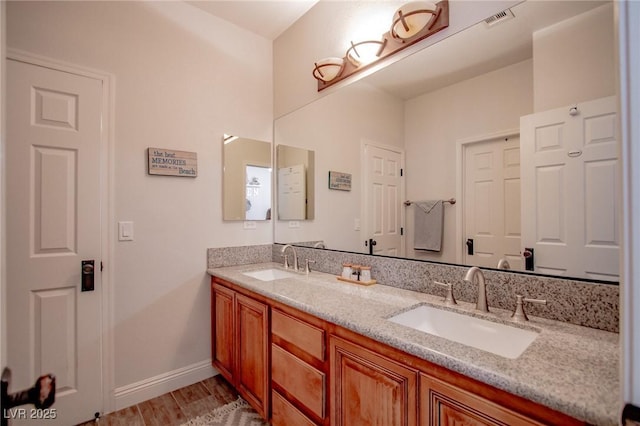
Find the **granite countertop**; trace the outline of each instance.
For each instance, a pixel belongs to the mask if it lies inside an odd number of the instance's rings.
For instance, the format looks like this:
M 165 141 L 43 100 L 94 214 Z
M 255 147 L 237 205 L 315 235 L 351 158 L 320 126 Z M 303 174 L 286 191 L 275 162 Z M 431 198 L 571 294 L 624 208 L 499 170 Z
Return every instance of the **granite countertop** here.
M 490 307 L 491 313 L 483 314 L 475 310 L 475 305 L 463 302 L 454 307 L 445 307 L 442 297 L 382 285 L 362 286 L 337 280 L 335 276 L 319 272 L 271 281 L 262 281 L 243 274 L 245 272 L 282 267 L 277 262 L 208 269 L 208 273 L 229 281 L 249 290 L 303 311 L 426 360 L 559 411 L 591 424 L 602 425 L 618 425 L 620 401 L 619 376 L 619 334 L 531 316 L 530 321 L 522 327 L 539 331 L 539 336 L 517 359 L 510 359 L 390 322 L 387 318 L 421 304 L 427 304 L 501 322 L 513 324 L 509 319 L 511 312 Z

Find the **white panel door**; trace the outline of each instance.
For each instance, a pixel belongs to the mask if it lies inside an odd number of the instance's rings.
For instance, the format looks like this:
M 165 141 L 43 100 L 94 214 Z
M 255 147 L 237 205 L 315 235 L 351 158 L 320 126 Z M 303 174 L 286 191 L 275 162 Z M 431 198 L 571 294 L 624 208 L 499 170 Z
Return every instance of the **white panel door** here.
M 463 260 L 464 264 L 495 268 L 500 260 L 504 258 L 508 261 L 511 269 L 523 270 L 523 263 L 520 248 L 520 170 L 519 137 L 502 138 L 466 145 L 464 149 L 464 236 L 474 241 L 474 254 L 469 255 L 465 245 Z
M 8 365 L 13 371 L 12 391 L 30 387 L 41 374 L 54 373 L 57 381 L 55 420 L 43 420 L 42 424 L 72 425 L 93 418 L 95 412 L 102 412 L 102 395 L 100 264 L 101 258 L 100 175 L 101 104 L 102 81 L 11 60 L 7 60 L 7 123 L 8 132 L 6 165 L 7 199 L 7 267 Z M 81 291 L 81 264 L 83 260 L 95 260 L 95 291 Z M 17 420 L 12 420 L 13 425 L 24 424 Z M 29 420 L 27 424 L 37 424 L 36 420 Z
M 297 165 L 278 169 L 278 218 L 281 220 L 302 220 L 306 219 L 306 179 L 305 164 Z
M 529 190 L 522 198 L 522 246 L 534 248 L 535 272 L 614 281 L 619 280 L 619 266 L 618 262 L 620 241 L 618 176 L 617 102 L 615 96 L 578 104 L 572 115 L 570 106 L 521 117 L 522 157 L 522 185 Z
M 374 243 L 371 250 L 374 254 L 393 256 L 404 256 L 404 243 L 401 231 L 403 221 L 402 214 L 403 192 L 402 171 L 404 159 L 402 151 L 383 148 L 366 143 L 364 147 L 364 187 L 365 207 L 363 212 L 365 227 L 365 236 L 368 245 L 370 238 Z

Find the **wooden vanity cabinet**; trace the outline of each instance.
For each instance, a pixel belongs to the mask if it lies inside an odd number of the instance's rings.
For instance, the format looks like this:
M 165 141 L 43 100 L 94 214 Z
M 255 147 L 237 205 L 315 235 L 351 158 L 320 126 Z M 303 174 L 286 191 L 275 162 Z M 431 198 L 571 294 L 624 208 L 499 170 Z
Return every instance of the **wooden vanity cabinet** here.
M 579 420 L 412 355 L 372 339 L 214 277 L 212 281 L 212 325 L 213 365 L 265 419 L 270 419 L 272 426 L 327 426 L 378 425 L 392 426 L 489 425 L 529 426 L 536 425 L 586 425 Z
M 348 330 L 335 326 L 330 337 L 330 376 L 331 424 L 335 426 L 366 425 L 412 426 L 449 426 L 453 425 L 482 426 L 585 425 L 585 423 L 559 412 L 498 389 Z
M 269 412 L 269 306 L 263 303 L 229 288 L 223 285 L 220 280 L 212 279 L 212 352 L 213 364 L 220 372 L 254 408 L 263 418 L 268 418 Z

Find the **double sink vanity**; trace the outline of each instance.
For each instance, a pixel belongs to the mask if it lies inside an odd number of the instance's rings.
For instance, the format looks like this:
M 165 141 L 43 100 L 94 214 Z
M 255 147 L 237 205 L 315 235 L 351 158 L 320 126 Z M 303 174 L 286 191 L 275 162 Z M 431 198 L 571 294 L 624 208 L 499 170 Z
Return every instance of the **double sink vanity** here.
M 445 301 L 444 293 L 436 295 L 384 285 L 362 286 L 337 280 L 335 274 L 313 271 L 306 273 L 285 269 L 281 263 L 267 262 L 208 269 L 212 279 L 212 330 L 213 364 L 260 413 L 275 425 L 343 425 L 366 424 L 402 425 L 453 424 L 595 424 L 600 425 L 617 424 L 619 397 L 619 351 L 618 334 L 530 315 L 530 321 L 514 320 L 511 311 L 493 307 L 489 302 L 489 313 L 476 309 L 475 303 Z M 471 286 L 476 284 L 460 282 L 455 286 Z

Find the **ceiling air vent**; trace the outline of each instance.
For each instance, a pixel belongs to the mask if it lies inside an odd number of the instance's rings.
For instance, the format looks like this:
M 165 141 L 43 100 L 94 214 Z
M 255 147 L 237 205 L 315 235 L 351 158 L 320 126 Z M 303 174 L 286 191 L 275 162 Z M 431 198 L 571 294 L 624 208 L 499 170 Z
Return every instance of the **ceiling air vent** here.
M 496 25 L 507 20 L 514 18 L 514 14 L 513 13 L 510 9 L 506 9 L 506 10 L 500 12 L 488 18 L 484 21 L 487 27 L 491 27 Z

